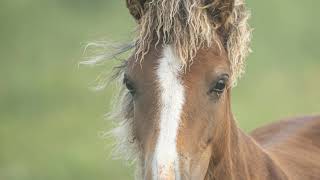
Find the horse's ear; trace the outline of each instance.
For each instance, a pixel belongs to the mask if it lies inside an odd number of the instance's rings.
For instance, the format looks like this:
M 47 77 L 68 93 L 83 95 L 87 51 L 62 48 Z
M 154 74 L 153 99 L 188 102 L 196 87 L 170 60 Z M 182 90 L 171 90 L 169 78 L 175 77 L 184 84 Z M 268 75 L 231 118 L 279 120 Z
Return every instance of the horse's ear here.
M 205 0 L 205 7 L 207 7 L 208 13 L 212 20 L 216 26 L 220 27 L 225 25 L 229 18 L 232 14 L 234 9 L 235 0 Z
M 131 15 L 132 15 L 138 22 L 143 15 L 144 13 L 144 4 L 145 4 L 147 0 L 126 0 L 127 8 L 128 8 Z

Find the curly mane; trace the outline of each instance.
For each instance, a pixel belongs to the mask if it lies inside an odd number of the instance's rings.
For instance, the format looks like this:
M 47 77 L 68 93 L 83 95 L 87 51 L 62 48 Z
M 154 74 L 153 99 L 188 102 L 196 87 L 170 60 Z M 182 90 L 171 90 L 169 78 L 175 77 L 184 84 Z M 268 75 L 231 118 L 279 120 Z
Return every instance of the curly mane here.
M 198 50 L 203 47 L 210 47 L 215 41 L 221 48 L 221 44 L 225 48 L 228 54 L 231 65 L 232 74 L 232 81 L 234 86 L 238 78 L 243 74 L 245 67 L 245 59 L 250 51 L 249 42 L 250 44 L 251 30 L 247 22 L 250 14 L 246 9 L 243 0 L 236 0 L 231 9 L 227 9 L 225 2 L 208 0 L 204 1 L 200 0 L 153 0 L 150 2 L 146 2 L 144 6 L 144 13 L 141 17 L 138 22 L 136 42 L 136 55 L 138 60 L 143 60 L 144 55 L 148 53 L 150 46 L 161 43 L 164 44 L 172 44 L 176 51 L 177 56 L 182 60 L 184 64 L 191 64 Z

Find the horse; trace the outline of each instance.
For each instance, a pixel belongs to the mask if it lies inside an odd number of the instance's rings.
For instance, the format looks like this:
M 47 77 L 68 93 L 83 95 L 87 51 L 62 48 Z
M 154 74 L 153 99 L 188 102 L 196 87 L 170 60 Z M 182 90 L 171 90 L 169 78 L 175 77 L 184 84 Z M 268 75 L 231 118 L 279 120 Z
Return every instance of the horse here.
M 133 54 L 117 67 L 116 75 L 119 79 L 122 86 L 119 98 L 119 103 L 113 114 L 113 118 L 117 119 L 118 126 L 112 131 L 117 139 L 117 150 L 126 158 L 135 162 L 137 168 L 136 179 L 159 180 L 266 180 L 303 180 L 320 179 L 320 116 L 311 116 L 282 120 L 270 125 L 256 129 L 251 134 L 247 134 L 238 127 L 231 108 L 231 92 L 238 80 L 244 72 L 245 60 L 250 51 L 251 28 L 248 24 L 250 13 L 245 4 L 244 0 L 126 0 L 127 7 L 137 24 L 137 34 L 133 44 L 126 48 L 120 49 L 118 53 L 132 48 Z

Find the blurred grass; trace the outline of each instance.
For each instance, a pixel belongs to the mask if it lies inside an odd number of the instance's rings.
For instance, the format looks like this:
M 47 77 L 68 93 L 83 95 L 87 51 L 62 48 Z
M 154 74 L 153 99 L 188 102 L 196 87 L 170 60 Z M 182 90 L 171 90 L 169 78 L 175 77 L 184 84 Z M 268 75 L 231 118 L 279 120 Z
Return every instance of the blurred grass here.
M 97 92 L 90 91 L 89 87 L 102 68 L 78 67 L 85 43 L 93 40 L 110 39 L 116 41 L 125 41 L 131 38 L 134 24 L 125 7 L 124 1 L 109 0 L 3 0 L 0 3 L 0 143 L 0 180 L 89 179 L 132 179 L 132 168 L 126 167 L 123 162 L 110 158 L 110 142 L 102 139 L 98 133 L 111 128 L 111 123 L 103 120 L 103 114 L 109 110 L 110 100 L 114 93 L 109 89 Z M 233 109 L 241 127 L 248 131 L 258 126 L 281 118 L 298 115 L 320 113 L 320 107 L 320 59 L 319 43 L 320 39 L 320 24 L 316 22 L 320 15 L 319 8 L 320 2 L 312 0 L 300 1 L 279 0 L 261 1 L 247 0 L 247 4 L 252 11 L 251 23 L 254 28 L 253 51 L 248 60 L 247 72 L 233 92 Z

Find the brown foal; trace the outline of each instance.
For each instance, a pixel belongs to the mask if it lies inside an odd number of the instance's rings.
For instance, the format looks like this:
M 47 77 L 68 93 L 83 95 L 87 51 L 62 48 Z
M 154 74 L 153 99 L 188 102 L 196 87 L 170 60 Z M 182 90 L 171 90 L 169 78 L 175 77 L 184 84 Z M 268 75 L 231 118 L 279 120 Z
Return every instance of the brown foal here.
M 135 53 L 120 67 L 118 75 L 122 79 L 124 86 L 118 116 L 120 120 L 119 126 L 115 131 L 118 138 L 120 150 L 128 154 L 129 150 L 137 161 L 137 179 L 179 180 L 187 179 L 196 180 L 206 179 L 215 180 L 283 180 L 287 179 L 302 180 L 320 179 L 320 117 L 306 117 L 283 121 L 255 130 L 250 136 L 238 128 L 231 110 L 231 91 L 237 79 L 243 71 L 244 60 L 249 51 L 250 29 L 247 23 L 248 13 L 242 0 L 127 0 L 127 5 L 138 25 L 138 36 L 136 42 Z

